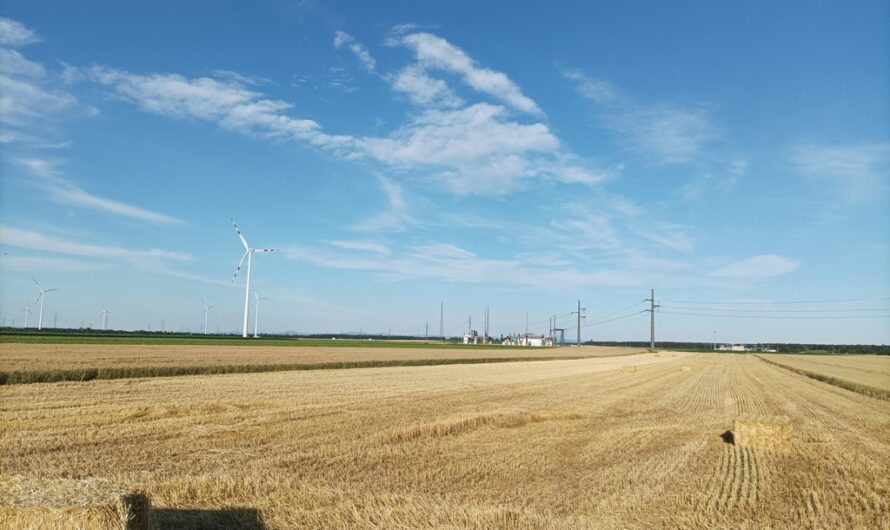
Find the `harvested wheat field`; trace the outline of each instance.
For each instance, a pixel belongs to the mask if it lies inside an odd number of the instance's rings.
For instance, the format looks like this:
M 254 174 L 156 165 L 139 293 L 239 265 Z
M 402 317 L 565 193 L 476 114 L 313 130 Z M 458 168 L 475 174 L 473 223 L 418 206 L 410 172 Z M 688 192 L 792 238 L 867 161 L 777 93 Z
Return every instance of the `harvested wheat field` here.
M 100 481 L 119 491 L 144 491 L 149 495 L 156 527 L 329 528 L 889 528 L 890 519 L 890 403 L 805 377 L 749 356 L 676 353 L 676 357 L 645 355 L 576 360 L 290 372 L 0 386 L 0 505 L 8 506 L 26 490 L 39 502 L 43 488 L 56 488 L 60 481 Z M 772 447 L 731 444 L 734 421 L 738 418 L 789 418 L 788 440 Z
M 859 355 L 832 356 L 826 355 L 763 355 L 764 359 L 771 361 L 783 366 L 803 371 L 807 373 L 849 383 L 853 385 L 858 385 L 879 391 L 890 400 L 890 360 L 887 356 Z
M 643 352 L 638 348 L 585 346 L 581 348 L 465 347 L 445 347 L 437 348 L 433 345 L 415 348 L 408 347 L 388 348 L 383 347 L 247 346 L 136 344 L 69 344 L 0 342 L 0 371 L 17 371 L 92 368 L 170 367 L 193 366 L 301 364 L 438 359 L 494 359 L 530 357 L 543 358 L 587 357 L 628 355 Z

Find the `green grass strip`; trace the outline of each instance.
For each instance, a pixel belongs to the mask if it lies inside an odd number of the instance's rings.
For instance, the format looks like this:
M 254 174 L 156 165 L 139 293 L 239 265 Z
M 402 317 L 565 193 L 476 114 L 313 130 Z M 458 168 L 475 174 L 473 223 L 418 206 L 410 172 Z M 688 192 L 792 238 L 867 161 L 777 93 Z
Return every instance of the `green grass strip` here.
M 754 356 L 767 363 L 787 370 L 800 375 L 841 388 L 848 390 L 870 397 L 890 401 L 890 391 L 856 383 L 830 376 L 789 366 L 772 360 L 766 359 L 758 354 Z
M 64 382 L 80 382 L 98 380 L 206 375 L 256 373 L 270 372 L 395 367 L 501 363 L 582 359 L 587 357 L 512 357 L 510 358 L 470 358 L 352 361 L 321 363 L 188 366 L 134 367 L 92 368 L 65 370 L 8 371 L 0 373 L 0 385 Z

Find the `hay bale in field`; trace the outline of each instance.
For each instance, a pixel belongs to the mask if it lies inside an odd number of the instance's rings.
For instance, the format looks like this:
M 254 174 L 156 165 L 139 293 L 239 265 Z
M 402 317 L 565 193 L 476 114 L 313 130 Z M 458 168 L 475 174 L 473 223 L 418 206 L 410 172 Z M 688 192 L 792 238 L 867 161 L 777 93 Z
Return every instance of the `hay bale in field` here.
M 142 491 L 125 492 L 94 480 L 72 480 L 38 481 L 14 477 L 0 482 L 0 528 L 13 530 L 24 529 L 137 530 L 154 530 L 155 526 L 149 497 Z
M 693 369 L 689 366 L 684 366 L 680 369 L 684 372 L 691 372 L 692 370 Z
M 791 420 L 786 416 L 768 416 L 746 415 L 734 419 L 733 438 L 734 444 L 745 447 L 783 448 L 788 446 L 791 440 L 792 428 Z
M 636 372 L 637 368 L 636 366 L 622 366 L 621 371 L 624 373 L 632 373 Z

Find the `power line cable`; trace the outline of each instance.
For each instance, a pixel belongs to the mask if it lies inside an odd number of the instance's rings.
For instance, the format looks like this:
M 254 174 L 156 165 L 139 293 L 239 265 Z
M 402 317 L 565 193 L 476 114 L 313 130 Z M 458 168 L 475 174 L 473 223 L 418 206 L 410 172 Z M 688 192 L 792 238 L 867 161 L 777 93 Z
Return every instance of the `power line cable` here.
M 644 303 L 647 300 L 642 300 L 640 301 L 622 308 L 611 313 L 604 314 L 592 320 L 595 321 L 609 317 L 620 313 Z
M 877 297 L 873 298 L 849 299 L 817 300 L 780 301 L 742 302 L 722 302 L 700 301 L 663 300 L 668 303 L 685 304 L 718 305 L 763 305 L 786 304 L 806 304 L 829 303 L 846 303 L 890 300 L 890 297 Z
M 661 314 L 706 317 L 727 318 L 750 318 L 773 319 L 854 319 L 877 318 L 885 318 L 890 319 L 890 315 L 865 315 L 851 316 L 847 315 L 835 316 L 818 316 L 808 315 L 794 316 L 772 315 L 758 315 L 714 314 L 688 313 L 664 311 Z
M 791 309 L 783 310 L 761 309 L 733 309 L 711 308 L 698 308 L 700 307 L 661 305 L 664 307 L 685 310 L 692 310 L 711 311 L 729 313 L 823 313 L 846 312 L 863 312 L 890 311 L 890 308 L 871 308 L 851 309 L 847 308 L 831 309 Z
M 617 317 L 611 319 L 588 323 L 581 327 L 586 327 L 603 324 L 614 321 L 632 317 L 647 312 L 645 311 L 640 311 L 630 314 Z

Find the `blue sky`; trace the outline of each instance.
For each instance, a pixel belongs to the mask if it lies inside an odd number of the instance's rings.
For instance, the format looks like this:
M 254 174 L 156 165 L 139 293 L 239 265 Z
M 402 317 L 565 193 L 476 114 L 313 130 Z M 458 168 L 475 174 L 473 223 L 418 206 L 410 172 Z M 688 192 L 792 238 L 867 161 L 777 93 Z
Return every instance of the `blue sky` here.
M 425 321 L 437 335 L 440 301 L 445 303 L 445 333 L 463 333 L 469 314 L 480 329 L 485 306 L 490 306 L 492 334 L 523 332 L 527 311 L 531 331 L 546 332 L 551 314 L 575 336 L 571 313 L 578 298 L 587 309 L 583 339 L 647 340 L 648 319 L 641 301 L 656 288 L 659 339 L 685 340 L 766 341 L 890 343 L 890 107 L 890 17 L 887 2 L 788 2 L 596 2 L 462 4 L 422 2 L 55 2 L 7 0 L 0 11 L 0 154 L 0 284 L 3 321 L 20 327 L 38 292 L 31 279 L 60 290 L 47 295 L 45 325 L 99 327 L 103 305 L 115 329 L 200 330 L 204 300 L 210 305 L 210 331 L 240 329 L 244 279 L 230 280 L 243 251 L 228 219 L 235 218 L 252 246 L 280 248 L 280 253 L 256 255 L 252 280 L 263 300 L 260 331 L 423 333 Z

